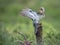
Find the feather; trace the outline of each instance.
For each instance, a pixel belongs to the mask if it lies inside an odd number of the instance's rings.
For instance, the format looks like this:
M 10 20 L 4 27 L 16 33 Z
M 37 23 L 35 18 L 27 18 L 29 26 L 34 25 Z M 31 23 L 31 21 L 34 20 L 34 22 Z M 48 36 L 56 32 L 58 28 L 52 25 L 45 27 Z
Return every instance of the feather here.
M 30 9 L 23 9 L 21 12 L 22 15 L 25 16 L 26 16 L 34 20 L 35 18 L 34 14 L 31 13 L 32 10 Z

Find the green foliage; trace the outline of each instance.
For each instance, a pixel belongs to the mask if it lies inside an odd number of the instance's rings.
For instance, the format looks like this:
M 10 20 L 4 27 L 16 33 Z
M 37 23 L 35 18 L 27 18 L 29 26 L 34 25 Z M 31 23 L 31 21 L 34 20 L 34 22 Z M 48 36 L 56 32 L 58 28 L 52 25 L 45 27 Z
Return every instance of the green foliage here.
M 0 0 L 0 45 L 21 45 L 15 40 L 19 40 L 24 41 L 24 39 L 21 35 L 14 33 L 14 31 L 18 31 L 23 33 L 27 36 L 27 40 L 32 41 L 32 45 L 36 45 L 36 42 L 34 33 L 34 29 L 32 23 L 32 21 L 26 17 L 20 16 L 21 14 L 20 13 L 21 9 L 28 7 L 33 9 L 34 10 L 38 11 L 38 10 L 41 6 L 45 7 L 46 11 L 46 13 L 45 11 L 46 17 L 45 16 L 44 20 L 41 21 L 43 25 L 43 33 L 44 41 L 44 45 L 60 45 L 60 0 Z

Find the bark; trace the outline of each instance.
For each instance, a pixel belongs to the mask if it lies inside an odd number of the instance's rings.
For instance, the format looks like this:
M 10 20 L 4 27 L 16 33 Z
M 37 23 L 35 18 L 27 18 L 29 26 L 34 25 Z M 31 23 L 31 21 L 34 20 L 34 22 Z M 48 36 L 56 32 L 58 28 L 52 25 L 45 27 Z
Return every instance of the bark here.
M 36 35 L 36 39 L 37 45 L 43 45 L 43 39 L 42 34 L 43 36 L 42 29 L 42 25 L 43 24 L 39 23 L 37 25 L 37 33 L 34 35 Z

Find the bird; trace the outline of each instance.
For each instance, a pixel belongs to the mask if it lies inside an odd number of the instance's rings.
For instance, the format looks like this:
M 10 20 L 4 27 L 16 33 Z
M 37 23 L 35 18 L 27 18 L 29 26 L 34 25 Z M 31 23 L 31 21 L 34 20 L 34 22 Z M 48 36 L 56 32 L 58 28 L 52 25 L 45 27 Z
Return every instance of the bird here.
M 36 12 L 29 8 L 23 9 L 22 8 L 21 14 L 24 16 L 26 16 L 34 21 L 37 21 L 34 23 L 38 23 L 40 19 L 43 19 L 41 18 L 45 17 L 45 13 L 44 15 L 45 11 L 44 7 L 41 7 L 39 10 L 39 12 Z
M 40 20 L 44 17 L 45 17 L 45 11 L 44 7 L 40 7 L 39 11 L 38 12 L 31 10 L 33 9 L 28 8 L 22 9 L 21 13 L 23 16 L 27 16 L 29 18 L 33 21 L 33 24 L 35 28 L 35 32 L 37 32 L 37 22 L 38 24 Z

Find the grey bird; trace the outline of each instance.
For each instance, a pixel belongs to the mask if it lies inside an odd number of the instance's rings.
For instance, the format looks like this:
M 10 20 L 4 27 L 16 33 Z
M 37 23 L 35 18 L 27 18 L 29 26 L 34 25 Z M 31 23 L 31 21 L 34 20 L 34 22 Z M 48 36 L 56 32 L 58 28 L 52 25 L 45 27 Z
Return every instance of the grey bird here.
M 37 22 L 38 24 L 40 19 L 41 20 L 44 16 L 45 18 L 45 11 L 44 7 L 41 7 L 39 10 L 39 12 L 36 12 L 31 9 L 27 8 L 22 10 L 21 13 L 23 16 L 27 16 L 28 18 L 32 19 L 34 27 L 35 27 L 35 34 L 37 31 Z

